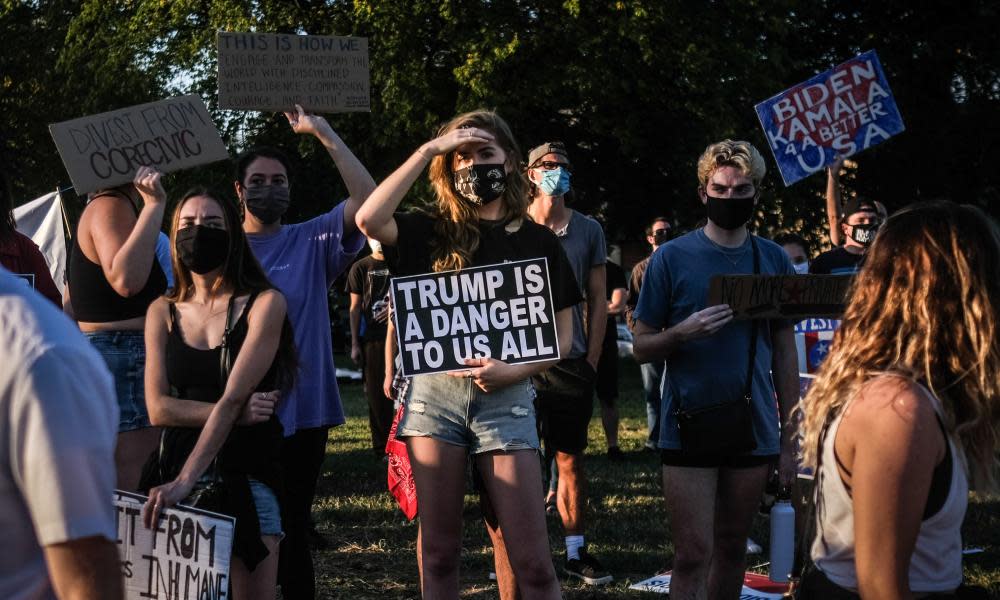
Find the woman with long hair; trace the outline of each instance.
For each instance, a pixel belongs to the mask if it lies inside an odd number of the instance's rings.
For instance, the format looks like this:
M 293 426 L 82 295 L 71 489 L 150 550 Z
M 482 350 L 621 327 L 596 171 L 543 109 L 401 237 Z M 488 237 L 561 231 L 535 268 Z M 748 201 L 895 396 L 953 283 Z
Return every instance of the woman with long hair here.
M 938 202 L 915 205 L 890 217 L 877 236 L 858 278 L 831 351 L 803 403 L 803 463 L 816 470 L 816 533 L 811 552 L 816 568 L 802 583 L 804 598 L 869 598 L 950 597 L 962 583 L 961 526 L 966 508 L 970 478 L 981 489 L 994 488 L 998 447 L 997 426 L 1000 419 L 1000 350 L 996 319 L 1000 304 L 1000 230 L 981 210 L 971 206 Z
M 159 450 L 153 453 L 144 472 L 143 488 L 153 484 L 143 515 L 146 526 L 155 526 L 161 510 L 178 503 L 193 503 L 211 487 L 216 503 L 205 507 L 236 517 L 231 577 L 236 598 L 274 598 L 279 544 L 282 533 L 278 499 L 281 488 L 279 458 L 282 430 L 269 399 L 292 386 L 296 368 L 295 351 L 282 294 L 273 288 L 248 246 L 235 205 L 199 188 L 186 193 L 174 212 L 170 235 L 175 286 L 170 294 L 152 303 L 146 320 L 147 370 L 144 378 L 152 423 L 165 427 Z
M 467 371 L 414 376 L 406 395 L 407 407 L 397 429 L 398 436 L 407 440 L 420 506 L 421 530 L 422 587 L 425 598 L 457 598 L 466 459 L 473 454 L 498 517 L 520 589 L 526 598 L 559 598 L 559 587 L 553 570 L 546 530 L 532 391 L 528 378 L 556 361 L 513 365 L 488 357 L 466 359 Z M 446 271 L 544 256 L 548 259 L 559 346 L 565 354 L 572 337 L 572 306 L 581 300 L 580 291 L 556 235 L 527 218 L 526 182 L 521 169 L 521 154 L 507 124 L 494 112 L 481 110 L 457 116 L 440 129 L 436 138 L 424 144 L 376 189 L 358 212 L 358 225 L 366 235 L 381 242 L 386 259 L 397 276 Z M 428 163 L 435 201 L 426 212 L 393 213 Z

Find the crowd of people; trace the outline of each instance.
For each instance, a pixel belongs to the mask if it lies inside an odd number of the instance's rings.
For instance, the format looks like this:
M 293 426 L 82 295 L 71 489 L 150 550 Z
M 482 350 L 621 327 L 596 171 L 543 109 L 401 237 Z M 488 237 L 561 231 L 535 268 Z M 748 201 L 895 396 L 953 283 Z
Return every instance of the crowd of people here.
M 284 223 L 297 175 L 281 149 L 256 147 L 236 158 L 233 195 L 198 187 L 183 193 L 166 219 L 167 193 L 155 168 L 140 167 L 131 183 L 92 193 L 74 233 L 65 295 L 60 298 L 37 249 L 14 229 L 9 192 L 4 188 L 0 229 L 0 339 L 11 354 L 0 369 L 1 520 L 19 550 L 0 557 L 0 597 L 112 597 L 120 594 L 111 489 L 147 493 L 142 522 L 152 528 L 166 508 L 183 503 L 236 516 L 231 581 L 235 598 L 313 598 L 317 594 L 310 550 L 311 510 L 331 428 L 345 421 L 333 364 L 327 291 L 346 272 L 351 300 L 351 358 L 363 368 L 373 452 L 383 454 L 398 400 L 403 405 L 394 434 L 406 442 L 419 504 L 418 560 L 423 596 L 458 598 L 464 499 L 469 463 L 494 549 L 501 598 L 559 598 L 559 572 L 592 586 L 614 578 L 587 546 L 587 435 L 597 395 L 610 460 L 624 459 L 618 443 L 616 323 L 622 318 L 632 330 L 647 411 L 646 448 L 659 452 L 664 500 L 673 535 L 671 598 L 739 598 L 751 523 L 771 471 L 789 489 L 800 472 L 814 475 L 813 516 L 803 520 L 811 562 L 797 589 L 800 598 L 970 598 L 962 583 L 961 530 L 970 485 L 991 490 L 995 479 L 1000 393 L 996 315 L 1000 298 L 1000 229 L 978 208 L 941 201 L 904 207 L 890 216 L 880 203 L 857 196 L 841 203 L 838 160 L 828 170 L 827 205 L 833 249 L 812 258 L 808 242 L 792 232 L 767 240 L 750 232 L 767 166 L 749 142 L 725 140 L 709 145 L 697 161 L 697 196 L 705 209 L 705 224 L 679 236 L 669 217 L 654 217 L 644 232 L 652 253 L 626 273 L 609 258 L 602 225 L 572 207 L 572 160 L 565 144 L 547 141 L 524 154 L 502 117 L 485 109 L 456 116 L 378 184 L 325 120 L 298 109 L 285 115 L 295 132 L 312 136 L 326 148 L 350 196 L 303 224 Z M 561 359 L 512 365 L 490 356 L 467 358 L 462 370 L 413 376 L 399 388 L 388 286 L 392 277 L 456 270 L 532 258 L 546 258 Z M 732 306 L 708 304 L 709 281 L 720 274 L 793 275 L 854 274 L 852 291 L 831 351 L 805 398 L 801 399 L 794 322 L 780 319 L 735 319 Z M 556 571 L 545 512 L 557 514 L 565 541 L 564 560 Z M 426 169 L 433 196 L 425 209 L 400 210 Z M 8 273 L 33 274 L 30 287 Z M 367 241 L 372 254 L 355 261 Z

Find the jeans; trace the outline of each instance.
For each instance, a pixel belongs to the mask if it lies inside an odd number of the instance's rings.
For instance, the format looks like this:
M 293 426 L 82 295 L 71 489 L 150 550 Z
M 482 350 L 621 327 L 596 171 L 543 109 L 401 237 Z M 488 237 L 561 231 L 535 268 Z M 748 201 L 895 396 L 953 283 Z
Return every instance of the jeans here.
M 640 365 L 640 369 L 646 401 L 648 430 L 647 447 L 655 448 L 659 439 L 660 417 L 662 398 L 662 383 L 665 366 L 663 361 L 644 363 Z

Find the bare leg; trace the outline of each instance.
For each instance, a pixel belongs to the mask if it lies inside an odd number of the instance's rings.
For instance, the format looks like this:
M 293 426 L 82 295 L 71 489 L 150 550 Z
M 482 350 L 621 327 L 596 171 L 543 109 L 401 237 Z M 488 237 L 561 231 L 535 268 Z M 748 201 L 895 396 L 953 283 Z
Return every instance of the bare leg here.
M 142 468 L 153 451 L 158 447 L 160 428 L 156 427 L 148 427 L 140 429 L 124 432 L 118 434 L 115 452 L 115 462 L 117 477 L 116 488 L 125 491 L 137 491 Z
M 763 465 L 758 467 L 742 468 L 723 468 L 719 470 L 717 496 L 715 507 L 715 524 L 714 547 L 709 573 L 708 586 L 710 599 L 728 599 L 738 597 L 745 569 L 746 539 L 766 483 L 768 466 Z
M 526 599 L 560 599 L 560 587 L 553 568 L 545 521 L 540 468 L 536 453 L 532 450 L 518 450 L 511 452 L 495 452 L 483 454 L 476 457 L 485 484 L 509 549 L 509 559 L 515 573 L 518 586 L 523 592 Z
M 561 517 L 566 535 L 584 535 L 586 496 L 586 479 L 583 467 L 583 454 L 569 454 L 557 451 L 556 457 L 559 473 L 557 499 L 559 512 Z
M 278 536 L 262 536 L 262 540 L 270 553 L 253 571 L 249 571 L 242 560 L 234 557 L 231 563 L 230 573 L 234 597 L 243 600 L 273 600 L 276 595 L 279 544 L 280 540 Z
M 462 516 L 465 482 L 466 448 L 450 444 L 427 437 L 408 437 L 407 444 L 420 506 L 421 539 L 419 547 L 421 552 L 423 577 L 422 586 L 423 598 L 430 600 L 453 600 L 459 596 L 458 568 L 461 549 Z
M 714 510 L 717 487 L 718 469 L 666 466 L 662 467 L 664 493 L 669 521 L 671 526 L 675 551 L 671 581 L 670 599 L 675 600 L 705 600 L 707 596 L 707 584 L 713 548 L 713 532 Z
M 496 574 L 499 594 L 501 600 L 517 600 L 521 598 L 517 586 L 517 582 L 509 558 L 504 537 L 488 493 L 485 489 L 480 492 L 480 505 L 484 518 L 484 522 L 492 542 L 494 555 L 494 569 Z

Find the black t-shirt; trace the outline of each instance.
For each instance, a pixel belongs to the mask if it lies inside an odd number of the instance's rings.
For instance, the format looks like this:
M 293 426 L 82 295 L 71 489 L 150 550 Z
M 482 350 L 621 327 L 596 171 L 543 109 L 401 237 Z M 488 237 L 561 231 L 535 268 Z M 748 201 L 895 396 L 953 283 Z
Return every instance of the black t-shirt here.
M 558 239 L 550 229 L 523 218 L 518 227 L 510 221 L 479 221 L 480 244 L 473 257 L 471 267 L 543 257 L 547 258 L 554 312 L 573 306 L 583 299 L 571 266 Z M 400 212 L 395 214 L 398 231 L 396 246 L 383 246 L 383 253 L 394 275 L 401 276 L 429 273 L 433 270 L 432 241 L 437 235 L 434 229 L 435 217 L 423 212 Z
M 365 322 L 364 339 L 385 339 L 387 324 L 387 313 L 384 309 L 384 303 L 388 294 L 391 275 L 388 265 L 384 260 L 379 260 L 370 255 L 355 262 L 348 275 L 347 292 L 362 296 L 362 314 Z
M 627 286 L 625 274 L 622 268 L 610 260 L 605 263 L 606 271 L 606 295 L 609 302 L 611 301 L 614 290 L 619 288 L 627 290 Z M 616 315 L 608 314 L 608 321 L 615 321 Z
M 811 262 L 809 270 L 810 274 L 855 274 L 860 268 L 865 254 L 855 254 L 848 251 L 843 247 L 839 247 L 820 254 L 815 260 Z

